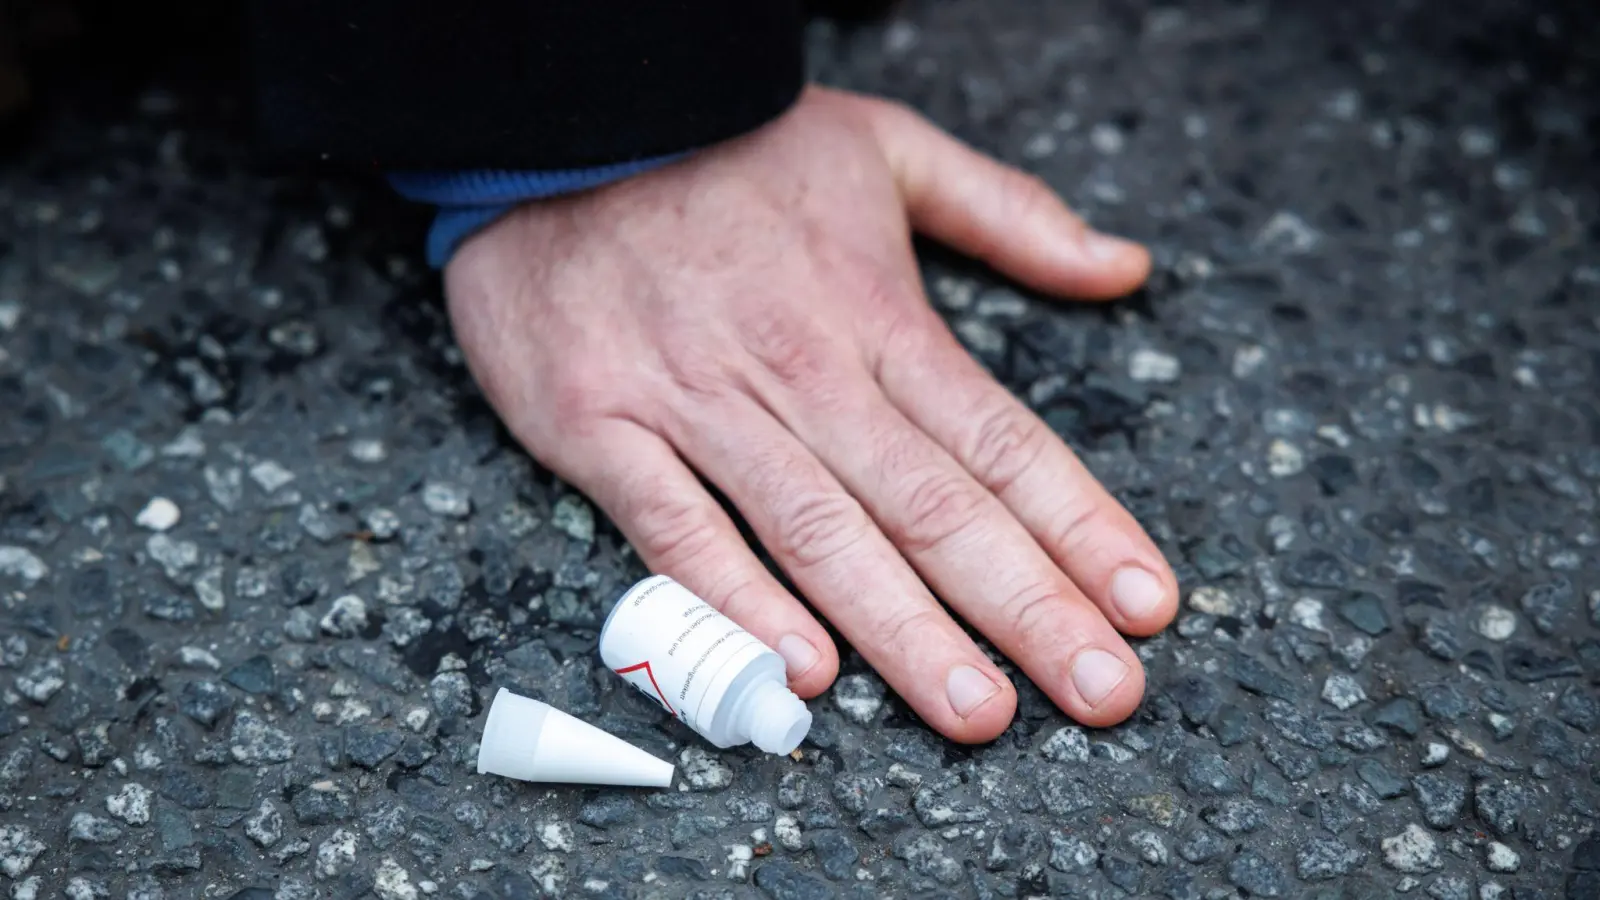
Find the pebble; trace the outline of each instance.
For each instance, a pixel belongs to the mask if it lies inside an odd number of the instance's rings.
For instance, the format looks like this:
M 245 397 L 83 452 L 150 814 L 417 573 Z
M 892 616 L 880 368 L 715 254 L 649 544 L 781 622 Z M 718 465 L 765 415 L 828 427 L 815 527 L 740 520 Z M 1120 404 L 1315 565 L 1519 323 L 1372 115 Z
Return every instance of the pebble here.
M 40 661 L 14 679 L 14 685 L 19 693 L 36 704 L 45 705 L 65 686 L 64 667 L 58 659 L 51 657 Z
M 1434 900 L 1471 900 L 1471 884 L 1468 879 L 1457 876 L 1440 876 L 1427 888 L 1427 895 Z
M 1222 588 L 1211 586 L 1203 586 L 1195 589 L 1188 598 L 1188 603 L 1191 608 L 1199 612 L 1221 617 L 1236 617 L 1239 612 L 1238 605 L 1233 596 Z
M 338 638 L 355 638 L 368 626 L 368 616 L 366 604 L 359 596 L 348 594 L 339 597 L 333 603 L 329 611 L 319 622 L 322 632 Z
M 243 710 L 235 717 L 230 736 L 230 753 L 236 761 L 249 765 L 286 762 L 293 757 L 296 749 L 296 739 L 287 733 L 270 725 L 249 710 Z
M 1159 834 L 1153 831 L 1142 830 L 1133 833 L 1129 838 L 1129 844 L 1147 864 L 1158 866 L 1168 865 L 1169 860 L 1169 854 L 1165 843 Z
M 1450 750 L 1448 745 L 1436 742 L 1428 742 L 1419 763 L 1425 767 L 1433 768 L 1441 765 L 1448 760 Z
M 1560 626 L 1561 618 L 1569 608 L 1575 607 L 1576 593 L 1571 582 L 1563 578 L 1549 583 L 1538 585 L 1528 590 L 1520 599 L 1519 606 L 1538 632 L 1544 635 L 1552 635 Z
M 415 900 L 419 895 L 418 888 L 411 883 L 409 873 L 393 858 L 386 857 L 381 861 L 374 874 L 373 890 L 381 900 Z
M 774 900 L 828 900 L 836 896 L 836 892 L 824 881 L 803 872 L 788 862 L 774 861 L 761 866 L 754 872 L 754 880 L 757 887 Z
M 1300 878 L 1309 881 L 1328 880 L 1346 875 L 1362 863 L 1366 855 L 1364 851 L 1335 838 L 1313 837 L 1299 848 L 1296 858 L 1296 871 Z
M 681 775 L 692 790 L 700 791 L 715 791 L 725 789 L 733 782 L 733 770 L 717 756 L 709 753 L 698 747 L 688 747 L 678 756 Z
M 1492 840 L 1487 846 L 1486 857 L 1486 865 L 1491 872 L 1502 873 L 1512 873 L 1519 870 L 1521 863 L 1521 858 L 1513 849 L 1502 843 Z
M 270 799 L 263 799 L 260 805 L 246 818 L 244 829 L 247 837 L 262 848 L 270 847 L 279 841 L 283 834 L 284 823 L 282 815 Z
M 315 868 L 318 875 L 323 878 L 332 878 L 356 862 L 357 836 L 345 828 L 339 828 L 317 847 Z
M 1253 852 L 1244 852 L 1229 864 L 1227 871 L 1229 882 L 1254 897 L 1281 897 L 1288 889 L 1288 874 L 1282 865 Z
M 1432 834 L 1418 824 L 1410 824 L 1399 834 L 1382 839 L 1381 846 L 1386 864 L 1401 873 L 1420 874 L 1439 869 L 1442 865 L 1436 840 Z
M 1391 799 L 1408 793 L 1409 789 L 1406 780 L 1396 775 L 1383 763 L 1378 759 L 1368 758 L 1357 762 L 1354 767 L 1358 777 L 1382 799 Z
M 1224 834 L 1233 837 L 1255 831 L 1265 825 L 1266 819 L 1260 806 L 1250 800 L 1242 798 L 1230 798 L 1224 800 L 1215 807 L 1205 811 L 1201 816 L 1205 821 Z
M 296 477 L 293 473 L 276 462 L 271 460 L 264 460 L 252 466 L 249 470 L 249 474 L 264 493 L 271 494 L 293 481 Z
M 108 819 L 101 818 L 84 811 L 80 811 L 73 814 L 69 823 L 68 836 L 70 840 L 94 844 L 107 843 L 120 839 L 124 830 Z
M 1350 674 L 1336 673 L 1329 676 L 1324 682 L 1321 698 L 1343 712 L 1365 701 L 1367 697 L 1359 682 Z
M 110 815 L 131 825 L 139 826 L 149 823 L 151 816 L 151 791 L 137 783 L 130 783 L 123 786 L 119 792 L 106 798 L 105 804 L 107 811 Z
M 1305 455 L 1297 446 L 1281 438 L 1272 440 L 1268 448 L 1267 461 L 1269 474 L 1277 478 L 1287 478 L 1301 473 L 1306 467 Z
M 1381 600 L 1372 594 L 1361 592 L 1346 599 L 1340 604 L 1339 614 L 1345 621 L 1369 636 L 1377 637 L 1389 630 L 1390 626 L 1387 612 Z
M 1134 381 L 1145 382 L 1170 383 L 1177 381 L 1181 374 L 1181 367 L 1177 357 L 1148 348 L 1140 348 L 1130 353 L 1128 367 L 1129 375 Z
M 836 681 L 832 691 L 832 695 L 835 705 L 850 721 L 864 725 L 872 722 L 882 706 L 886 690 L 882 681 L 875 676 L 866 674 L 856 674 L 842 677 Z
M 1086 763 L 1089 759 L 1089 742 L 1083 730 L 1075 726 L 1067 726 L 1057 730 L 1041 745 L 1040 752 L 1047 760 L 1059 763 Z
M 351 441 L 348 446 L 348 453 L 351 459 L 361 463 L 374 464 L 383 462 L 387 457 L 387 450 L 383 441 L 375 438 L 358 438 Z
M 465 519 L 470 515 L 472 507 L 470 495 L 466 489 L 449 483 L 438 481 L 427 481 L 422 489 L 422 501 L 426 509 L 433 515 L 457 519 Z
M 793 816 L 785 814 L 777 816 L 774 825 L 774 834 L 780 846 L 791 852 L 799 852 L 805 848 L 805 839 L 799 823 Z
M 551 524 L 557 530 L 580 543 L 589 544 L 594 542 L 595 519 L 592 507 L 582 498 L 572 494 L 566 494 L 557 500 L 552 510 Z
M 1516 632 L 1517 620 L 1514 612 L 1503 606 L 1489 604 L 1480 608 L 1474 622 L 1475 631 L 1487 639 L 1498 642 L 1508 640 Z
M 1177 762 L 1178 783 L 1193 796 L 1225 796 L 1239 793 L 1239 784 L 1226 760 L 1218 753 L 1199 751 L 1187 751 Z
M 1478 783 L 1474 789 L 1474 803 L 1477 814 L 1491 829 L 1495 834 L 1503 837 L 1514 833 L 1530 797 L 1528 790 L 1518 783 L 1502 778 L 1492 778 Z
M 1078 837 L 1065 835 L 1054 831 L 1050 834 L 1049 866 L 1058 871 L 1070 874 L 1088 874 L 1093 872 L 1099 859 L 1099 853 L 1092 845 Z
M 0 575 L 20 579 L 24 585 L 31 586 L 44 578 L 49 572 L 48 567 L 34 554 L 25 548 L 14 546 L 0 545 Z
M 181 511 L 175 503 L 167 498 L 158 496 L 151 499 L 136 516 L 135 523 L 140 527 L 157 532 L 164 532 L 177 525 L 181 517 Z

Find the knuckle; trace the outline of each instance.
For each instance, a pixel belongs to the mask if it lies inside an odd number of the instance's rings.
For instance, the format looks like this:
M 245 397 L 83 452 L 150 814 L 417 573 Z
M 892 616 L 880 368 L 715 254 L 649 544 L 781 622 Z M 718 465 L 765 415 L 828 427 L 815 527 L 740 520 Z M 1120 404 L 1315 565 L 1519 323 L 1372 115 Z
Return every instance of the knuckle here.
M 868 527 L 866 513 L 857 501 L 845 494 L 830 491 L 806 493 L 794 499 L 780 515 L 777 524 L 777 551 L 801 567 L 815 567 L 839 556 L 864 537 Z
M 1066 503 L 1053 522 L 1045 531 L 1045 537 L 1048 547 L 1067 557 L 1078 557 L 1085 546 L 1091 542 L 1100 528 L 1103 512 L 1097 505 L 1083 497 L 1077 497 Z
M 714 400 L 723 398 L 730 392 L 731 384 L 724 366 L 712 356 L 690 352 L 669 350 L 662 353 L 662 363 L 671 384 L 684 395 L 694 398 Z
M 713 516 L 704 504 L 650 491 L 645 501 L 630 511 L 635 531 L 639 536 L 641 554 L 657 567 L 679 567 L 703 558 L 715 549 L 720 531 Z
M 1000 183 L 999 194 L 1003 207 L 1008 211 L 1008 218 L 1014 221 L 1030 221 L 1040 213 L 1056 203 L 1056 196 L 1053 188 L 1039 176 L 1016 169 L 1006 169 L 1007 173 Z
M 912 477 L 902 507 L 899 542 L 906 552 L 915 554 L 933 550 L 945 544 L 954 536 L 967 530 L 977 522 L 985 505 L 985 496 L 978 486 L 958 475 L 939 471 L 933 471 Z
M 1006 626 L 1016 635 L 1043 635 L 1053 633 L 1053 629 L 1049 628 L 1049 621 L 1064 605 L 1064 597 L 1058 586 L 1045 582 L 1029 583 L 1021 590 L 1013 592 L 1000 608 L 1000 613 Z
M 927 645 L 929 633 L 941 630 L 939 620 L 944 614 L 936 609 L 920 605 L 903 614 L 892 617 L 882 627 L 882 636 L 878 643 L 880 647 L 905 654 L 914 654 Z
M 963 462 L 986 487 L 1000 496 L 1016 483 L 1039 460 L 1053 437 L 1039 420 L 1018 405 L 1006 401 L 994 404 L 988 412 L 977 417 L 977 425 L 972 429 L 968 443 L 962 452 Z
M 805 388 L 823 379 L 834 367 L 830 365 L 825 351 L 826 343 L 817 332 L 799 317 L 771 314 L 769 309 L 766 314 L 750 317 L 742 327 L 744 348 L 764 370 L 781 384 L 791 388 Z

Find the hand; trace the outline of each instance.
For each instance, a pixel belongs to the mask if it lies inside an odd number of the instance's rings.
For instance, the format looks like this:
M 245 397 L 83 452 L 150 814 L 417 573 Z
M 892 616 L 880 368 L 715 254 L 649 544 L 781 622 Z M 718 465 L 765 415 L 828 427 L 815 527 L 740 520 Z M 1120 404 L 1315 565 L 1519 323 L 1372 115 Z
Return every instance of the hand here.
M 732 501 L 794 583 L 925 720 L 957 742 L 984 742 L 1002 733 L 1015 711 L 1015 689 L 937 602 L 929 587 L 1012 658 L 1069 716 L 1089 725 L 1110 725 L 1130 715 L 1144 691 L 1141 663 L 1120 635 L 1158 632 L 1175 613 L 1176 583 L 1153 543 L 1054 434 L 971 359 L 925 300 L 909 240 L 913 226 L 1040 290 L 1092 298 L 1119 296 L 1142 282 L 1150 264 L 1143 248 L 1087 230 L 1041 182 L 966 149 L 908 110 L 886 102 L 813 87 L 788 114 L 764 128 L 664 169 L 589 193 L 523 206 L 466 242 L 445 272 L 450 311 L 471 371 L 512 432 L 539 461 L 589 495 L 613 519 L 652 570 L 673 576 L 783 654 L 795 691 L 812 697 L 833 682 L 839 658 L 823 627 L 765 569 L 694 473 L 700 472 Z

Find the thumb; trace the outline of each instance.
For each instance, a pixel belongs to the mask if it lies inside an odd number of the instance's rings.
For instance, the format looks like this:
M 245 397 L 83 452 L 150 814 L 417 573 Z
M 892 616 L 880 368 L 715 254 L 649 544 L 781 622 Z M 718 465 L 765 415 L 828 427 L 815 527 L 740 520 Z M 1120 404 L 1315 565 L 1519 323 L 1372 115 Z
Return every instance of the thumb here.
M 984 261 L 1012 278 L 1044 292 L 1094 299 L 1122 296 L 1143 284 L 1150 271 L 1150 255 L 1141 245 L 1094 231 L 1074 214 L 1042 179 L 993 160 L 949 136 L 915 112 L 890 102 L 876 102 L 872 119 L 887 158 L 896 177 L 913 229 Z

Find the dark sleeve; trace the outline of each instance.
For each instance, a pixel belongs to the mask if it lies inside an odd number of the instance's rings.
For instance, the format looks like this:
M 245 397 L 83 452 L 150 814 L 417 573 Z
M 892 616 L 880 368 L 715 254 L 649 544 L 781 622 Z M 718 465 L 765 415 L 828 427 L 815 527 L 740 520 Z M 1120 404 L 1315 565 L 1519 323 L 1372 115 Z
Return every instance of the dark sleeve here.
M 588 167 L 654 157 L 702 147 L 754 129 L 781 114 L 795 101 L 804 83 L 802 0 L 454 0 L 251 0 L 249 42 L 257 138 L 268 160 L 283 163 L 323 163 L 382 171 L 402 169 L 547 169 Z

